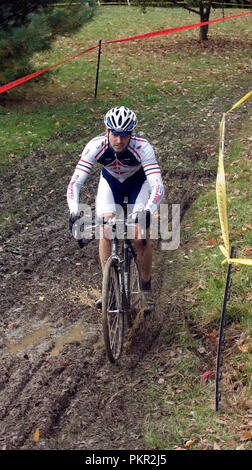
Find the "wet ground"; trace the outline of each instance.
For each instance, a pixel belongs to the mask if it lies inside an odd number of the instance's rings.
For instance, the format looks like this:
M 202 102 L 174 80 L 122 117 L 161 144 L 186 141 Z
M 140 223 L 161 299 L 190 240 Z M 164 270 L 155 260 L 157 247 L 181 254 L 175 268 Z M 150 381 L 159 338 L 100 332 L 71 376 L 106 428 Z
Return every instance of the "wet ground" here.
M 164 265 L 162 252 L 158 240 L 154 244 L 153 275 L 153 290 L 156 304 L 154 312 L 148 318 L 138 315 L 132 329 L 128 334 L 124 352 L 118 364 L 113 365 L 108 362 L 104 349 L 100 314 L 93 305 L 101 290 L 101 275 L 98 256 L 98 240 L 88 240 L 86 245 L 81 251 L 68 230 L 68 210 L 66 202 L 66 188 L 73 169 L 73 163 L 65 157 L 64 166 L 58 157 L 52 162 L 52 156 L 39 152 L 28 155 L 6 172 L 4 190 L 0 199 L 7 212 L 6 223 L 1 235 L 1 309 L 0 324 L 1 328 L 0 347 L 1 358 L 0 369 L 0 448 L 8 450 L 40 449 L 45 450 L 84 449 L 145 449 L 143 422 L 143 395 L 149 379 L 147 372 L 152 366 L 158 346 L 157 340 L 164 318 L 169 315 L 172 303 L 167 303 L 165 287 L 162 283 Z M 194 196 L 194 179 L 199 180 L 199 176 L 192 174 L 189 178 L 184 175 L 173 173 L 173 187 L 169 187 L 170 198 L 181 204 L 182 216 Z M 93 207 L 99 168 L 90 177 L 82 199 Z M 37 429 L 39 434 L 34 442 L 34 434 Z M 206 180 L 209 175 L 203 175 L 201 181 Z M 183 183 L 178 186 L 176 179 Z

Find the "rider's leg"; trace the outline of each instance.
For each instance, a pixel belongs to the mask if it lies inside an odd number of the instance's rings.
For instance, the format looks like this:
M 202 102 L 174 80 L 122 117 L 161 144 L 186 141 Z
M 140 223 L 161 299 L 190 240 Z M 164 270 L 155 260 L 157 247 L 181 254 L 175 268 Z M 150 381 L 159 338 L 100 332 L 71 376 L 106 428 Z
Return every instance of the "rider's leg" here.
M 143 245 L 141 238 L 138 234 L 138 230 L 136 228 L 135 239 L 134 240 L 137 252 L 137 258 L 138 266 L 140 273 L 140 280 L 141 284 L 140 287 L 142 292 L 143 308 L 145 314 L 149 314 L 153 311 L 154 307 L 154 303 L 153 298 L 151 287 L 152 260 L 152 249 L 150 241 L 150 228 L 146 228 L 146 245 Z
M 101 174 L 99 183 L 98 188 L 96 200 L 96 213 L 98 217 L 104 217 L 104 219 L 108 219 L 114 216 L 116 212 L 116 203 L 114 195 L 112 190 L 106 179 Z M 106 226 L 100 228 L 99 253 L 100 263 L 103 272 L 105 262 L 111 254 L 111 228 Z
M 99 251 L 99 255 L 101 268 L 103 273 L 106 260 L 108 259 L 111 253 L 111 236 L 109 236 L 109 230 L 111 234 L 111 228 L 105 225 L 100 227 Z M 102 309 L 102 297 L 101 297 L 96 300 L 95 304 L 98 309 Z M 114 214 L 103 215 L 104 219 L 108 219 L 114 216 Z
M 137 225 L 135 226 L 134 239 L 135 245 L 137 252 L 137 260 L 141 278 L 145 283 L 150 281 L 151 277 L 152 263 L 152 249 L 150 241 L 150 228 L 147 226 L 145 236 L 147 244 L 143 245 L 139 232 L 139 226 Z M 137 190 L 135 189 L 130 195 L 129 199 L 131 206 L 129 209 L 129 213 L 135 213 L 144 210 L 150 195 L 150 188 L 149 184 L 146 179 Z
M 102 271 L 103 273 L 105 263 L 111 254 L 111 228 L 105 225 L 100 228 L 99 252 L 100 263 L 101 265 Z M 104 214 L 103 216 L 106 221 L 110 218 L 114 217 L 114 214 Z
M 146 245 L 143 244 L 141 239 L 138 234 L 138 230 L 136 229 L 135 237 L 134 241 L 137 253 L 137 260 L 140 273 L 141 279 L 146 285 L 150 282 L 151 278 L 152 266 L 152 249 L 150 241 L 150 230 L 148 227 L 146 230 Z

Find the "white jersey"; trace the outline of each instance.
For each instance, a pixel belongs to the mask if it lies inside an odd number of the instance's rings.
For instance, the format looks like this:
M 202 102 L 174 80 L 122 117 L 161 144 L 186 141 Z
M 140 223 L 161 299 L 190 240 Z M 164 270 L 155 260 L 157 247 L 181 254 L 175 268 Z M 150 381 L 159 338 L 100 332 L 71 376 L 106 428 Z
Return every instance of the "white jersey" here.
M 139 174 L 139 184 L 143 185 L 143 178 L 148 181 L 150 188 L 150 196 L 144 208 L 154 213 L 163 196 L 164 191 L 160 169 L 155 156 L 154 150 L 147 140 L 133 133 L 127 147 L 123 152 L 116 153 L 110 145 L 106 134 L 101 134 L 90 141 L 85 147 L 80 158 L 68 187 L 67 198 L 69 209 L 71 214 L 78 214 L 79 196 L 80 189 L 86 180 L 92 168 L 95 163 L 100 163 L 103 167 L 110 180 L 110 186 L 119 185 L 122 189 L 127 187 L 127 184 L 134 180 L 137 184 Z

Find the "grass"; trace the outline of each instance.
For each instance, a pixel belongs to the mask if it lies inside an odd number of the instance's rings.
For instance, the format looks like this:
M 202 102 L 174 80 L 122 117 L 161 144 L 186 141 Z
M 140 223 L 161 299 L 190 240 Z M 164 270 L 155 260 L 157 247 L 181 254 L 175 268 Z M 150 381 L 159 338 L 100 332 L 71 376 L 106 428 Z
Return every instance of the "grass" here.
M 6 107 L 0 107 L 0 124 L 1 162 L 18 157 L 40 143 L 44 138 L 59 133 L 79 129 L 83 122 L 87 125 L 87 136 L 93 130 L 95 121 L 99 118 L 101 127 L 103 113 L 111 104 L 125 101 L 125 89 L 127 89 L 127 104 L 133 107 L 137 101 L 139 109 L 144 110 L 142 122 L 147 126 L 158 108 L 161 119 L 172 120 L 179 125 L 182 116 L 194 106 L 199 118 L 203 117 L 206 102 L 212 99 L 215 113 L 219 112 L 218 98 L 224 94 L 230 98 L 230 104 L 237 93 L 235 88 L 240 87 L 247 74 L 246 69 L 251 52 L 249 48 L 249 18 L 228 21 L 211 27 L 210 34 L 218 47 L 207 49 L 197 43 L 198 29 L 147 40 L 142 40 L 103 46 L 99 82 L 98 99 L 94 101 L 94 93 L 97 58 L 97 50 L 92 51 L 57 68 L 41 77 L 40 81 L 33 80 L 14 89 L 8 95 L 11 100 Z M 180 10 L 148 9 L 146 15 L 135 9 L 130 9 L 125 19 L 125 7 L 117 7 L 117 15 L 112 15 L 113 7 L 99 8 L 97 19 L 73 37 L 55 41 L 50 52 L 35 55 L 33 61 L 36 69 L 57 63 L 97 43 L 101 37 L 103 42 L 107 40 L 147 32 L 194 22 L 195 18 Z M 232 27 L 232 41 L 227 33 Z M 233 76 L 233 83 L 231 88 L 229 76 Z M 240 30 L 242 26 L 242 44 L 240 38 Z M 147 57 L 151 57 L 151 61 L 146 62 Z M 217 11 L 212 18 L 219 16 Z
M 179 281 L 179 291 L 174 290 L 175 282 L 169 278 L 169 271 L 166 271 L 166 284 L 178 305 L 177 311 L 174 311 L 162 330 L 161 351 L 158 371 L 162 370 L 161 364 L 165 364 L 161 381 L 147 392 L 149 400 L 156 404 L 146 414 L 146 438 L 150 448 L 203 450 L 216 449 L 228 450 L 235 449 L 252 449 L 251 438 L 252 345 L 251 338 L 252 329 L 251 308 L 251 267 L 243 265 L 233 265 L 231 294 L 226 309 L 225 343 L 223 349 L 223 379 L 220 383 L 222 397 L 219 403 L 219 411 L 215 412 L 215 380 L 217 345 L 227 270 L 227 265 L 221 266 L 223 257 L 217 245 L 222 244 L 215 193 L 215 184 L 210 184 L 190 208 L 187 212 L 183 224 L 183 246 L 177 251 L 174 270 Z M 244 122 L 243 126 L 227 149 L 225 160 L 230 238 L 237 251 L 237 257 L 251 258 L 251 210 L 248 206 L 250 186 L 248 167 L 251 161 L 251 139 L 252 123 L 251 118 Z M 208 379 L 202 379 L 204 372 L 210 372 Z M 185 303 L 181 302 L 181 290 Z M 180 275 L 186 273 L 185 277 Z
M 227 266 L 221 266 L 222 256 L 218 247 L 221 237 L 215 193 L 215 175 L 217 167 L 218 132 L 221 115 L 250 90 L 249 67 L 251 63 L 250 17 L 226 21 L 210 26 L 208 46 L 198 44 L 198 29 L 146 40 L 103 46 L 99 81 L 98 98 L 94 99 L 97 51 L 93 51 L 55 69 L 38 81 L 34 80 L 10 91 L 5 105 L 0 107 L 1 173 L 16 171 L 15 178 L 16 199 L 14 208 L 12 194 L 2 181 L 4 209 L 1 215 L 2 230 L 21 221 L 29 222 L 28 215 L 30 205 L 41 205 L 41 195 L 48 194 L 54 185 L 64 204 L 61 185 L 71 176 L 75 164 L 84 145 L 90 138 L 103 130 L 103 116 L 111 106 L 121 103 L 133 108 L 139 115 L 139 132 L 149 138 L 155 149 L 161 166 L 166 187 L 166 202 L 177 203 L 177 198 L 190 197 L 185 205 L 180 248 L 174 252 L 163 252 L 164 280 L 167 291 L 167 320 L 163 326 L 159 341 L 159 353 L 153 357 L 153 367 L 145 373 L 150 375 L 149 386 L 145 398 L 145 437 L 149 448 L 174 449 L 220 449 L 252 448 L 249 435 L 251 398 L 251 284 L 250 267 L 238 266 L 233 268 L 232 294 L 227 307 L 226 343 L 223 354 L 224 358 L 221 409 L 220 413 L 214 413 L 215 370 L 216 348 Z M 72 37 L 56 40 L 51 51 L 34 56 L 33 61 L 36 69 L 57 63 L 97 43 L 101 37 L 103 41 L 186 24 L 196 23 L 199 19 L 179 9 L 147 9 L 146 15 L 137 9 L 130 8 L 125 16 L 125 7 L 101 7 L 95 20 Z M 228 116 L 226 132 L 226 163 L 230 240 L 237 250 L 237 256 L 251 258 L 251 218 L 249 205 L 251 180 L 251 118 L 249 112 L 250 99 Z M 41 154 L 46 154 L 44 178 L 41 163 L 39 176 L 30 182 L 37 161 Z M 23 165 L 24 155 L 29 179 L 22 181 L 17 169 Z M 202 380 L 202 374 L 212 371 L 208 379 Z M 217 18 L 221 13 L 216 9 L 211 18 Z M 229 8 L 228 16 L 240 12 Z

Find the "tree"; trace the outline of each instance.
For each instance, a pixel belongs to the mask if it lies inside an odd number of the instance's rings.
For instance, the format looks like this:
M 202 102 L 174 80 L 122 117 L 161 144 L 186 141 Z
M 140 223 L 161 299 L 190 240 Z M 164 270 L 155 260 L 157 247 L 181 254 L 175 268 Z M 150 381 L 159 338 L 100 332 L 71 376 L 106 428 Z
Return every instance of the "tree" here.
M 183 8 L 186 9 L 191 12 L 198 14 L 200 17 L 200 23 L 208 22 L 210 18 L 210 14 L 213 0 L 187 0 L 187 3 L 183 5 Z M 200 26 L 199 40 L 204 41 L 208 40 L 208 26 L 210 25 L 202 25 L 204 26 Z M 180 4 L 176 1 L 178 0 L 171 0 L 173 4 L 180 6 Z
M 182 4 L 180 0 L 170 0 L 175 6 L 186 9 L 191 12 L 198 14 L 200 17 L 200 23 L 204 22 L 209 21 L 213 0 L 188 0 Z M 162 7 L 162 1 L 156 0 L 135 0 L 131 1 L 132 6 L 134 3 L 140 5 L 145 10 L 147 6 L 158 6 Z M 199 39 L 200 41 L 204 41 L 208 39 L 208 25 L 200 26 L 200 30 Z
M 29 61 L 34 53 L 40 51 L 49 49 L 53 41 L 57 36 L 71 34 L 80 28 L 93 17 L 96 3 L 92 0 L 87 3 L 87 0 L 78 0 L 78 4 L 71 0 L 63 6 L 63 0 L 1 0 L 0 9 L 0 84 L 4 84 L 10 81 L 17 79 L 26 74 L 32 73 L 32 67 Z

